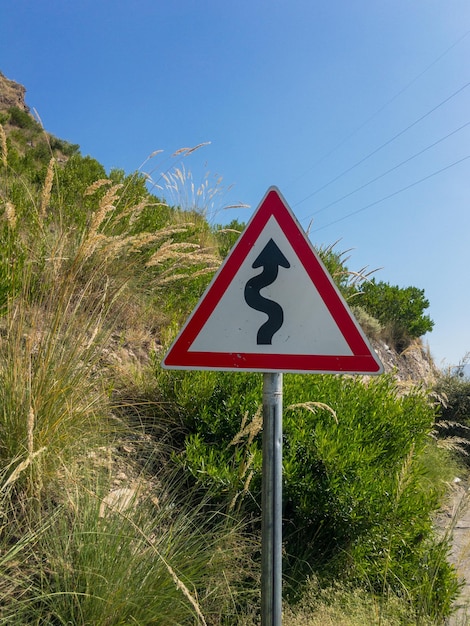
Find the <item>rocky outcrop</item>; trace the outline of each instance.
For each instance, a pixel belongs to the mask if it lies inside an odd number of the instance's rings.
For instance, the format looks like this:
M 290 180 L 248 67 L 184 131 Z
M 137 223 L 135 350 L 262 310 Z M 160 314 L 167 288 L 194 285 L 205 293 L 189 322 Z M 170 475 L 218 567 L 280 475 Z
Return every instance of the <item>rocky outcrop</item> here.
M 25 100 L 26 88 L 20 84 L 7 78 L 0 72 L 0 110 L 5 110 L 11 107 L 16 107 L 24 111 L 29 112 L 29 107 L 26 105 Z
M 426 386 L 430 386 L 434 384 L 438 378 L 439 372 L 431 356 L 419 339 L 413 341 L 403 352 L 399 353 L 382 341 L 373 340 L 371 343 L 383 364 L 385 372 L 393 373 L 399 382 L 419 384 L 422 383 Z

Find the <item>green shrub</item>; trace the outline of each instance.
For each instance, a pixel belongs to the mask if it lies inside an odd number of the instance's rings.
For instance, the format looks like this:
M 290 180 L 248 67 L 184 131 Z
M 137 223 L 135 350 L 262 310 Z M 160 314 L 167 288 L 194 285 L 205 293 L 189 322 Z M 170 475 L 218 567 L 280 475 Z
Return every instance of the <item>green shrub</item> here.
M 336 412 L 337 422 L 326 409 L 316 409 L 316 413 L 301 408 L 286 412 L 284 458 L 285 484 L 286 538 L 289 552 L 299 559 L 315 564 L 317 571 L 349 572 L 349 576 L 376 588 L 389 587 L 400 594 L 402 585 L 412 594 L 420 594 L 416 579 L 423 571 L 423 560 L 428 560 L 432 537 L 431 513 L 438 505 L 441 486 L 432 484 L 427 478 L 423 462 L 423 456 L 435 416 L 422 393 L 416 392 L 404 397 L 398 397 L 392 377 L 384 376 L 365 383 L 360 379 L 322 376 L 311 385 L 302 384 L 301 377 L 294 377 L 294 386 L 286 385 L 286 408 L 292 403 L 314 401 L 325 403 Z M 438 565 L 444 576 L 452 579 L 443 558 Z M 289 526 L 292 526 L 292 542 L 289 541 Z M 442 600 L 436 592 L 436 606 Z
M 285 556 L 285 576 L 295 587 L 311 570 L 328 579 L 344 575 L 377 592 L 390 588 L 397 594 L 406 593 L 418 611 L 425 596 L 427 614 L 446 614 L 457 589 L 455 577 L 446 560 L 446 544 L 437 542 L 433 536 L 431 514 L 438 506 L 444 484 L 434 483 L 428 478 L 425 456 L 434 420 L 434 411 L 421 391 L 415 391 L 404 397 L 398 395 L 392 377 L 385 376 L 365 382 L 358 377 L 312 376 L 287 375 L 284 381 L 284 448 L 283 453 L 284 485 L 283 504 Z M 262 395 L 260 375 L 212 372 L 158 372 L 159 387 L 168 404 L 167 410 L 176 410 L 188 430 L 180 460 L 181 467 L 198 483 L 250 515 L 259 513 L 261 484 L 261 454 L 259 412 Z
M 459 422 L 470 426 L 470 379 L 461 377 L 453 374 L 448 374 L 443 376 L 436 382 L 435 390 L 442 401 L 440 411 L 441 419 L 451 422 Z
M 470 379 L 466 377 L 460 377 L 458 368 L 457 371 L 444 374 L 437 380 L 434 391 L 439 401 L 439 411 L 436 426 L 436 435 L 443 445 L 453 450 L 461 461 L 465 464 L 470 465 Z
M 358 298 L 357 303 L 371 315 L 378 320 L 388 333 L 389 338 L 397 348 L 404 349 L 411 339 L 419 337 L 432 330 L 434 324 L 430 317 L 423 313 L 429 306 L 429 302 L 424 296 L 424 290 L 413 287 L 401 288 L 381 281 L 377 282 L 373 279 L 362 284 L 361 289 L 362 294 Z
M 79 154 L 80 148 L 78 144 L 72 144 L 64 140 L 62 140 L 52 135 L 49 135 L 49 141 L 50 149 L 54 152 L 59 151 L 66 156 L 71 157 L 71 156 Z
M 183 423 L 186 433 L 182 446 L 186 449 L 177 461 L 198 483 L 206 489 L 220 502 L 234 503 L 245 490 L 245 484 L 253 471 L 258 485 L 255 492 L 260 490 L 261 454 L 256 417 L 259 413 L 261 398 L 261 376 L 238 374 L 229 377 L 226 373 L 205 372 L 170 372 L 157 368 L 157 381 L 162 410 L 168 411 Z
M 106 178 L 106 173 L 102 165 L 97 161 L 89 156 L 73 155 L 67 162 L 63 168 L 57 168 L 56 175 L 57 179 L 52 191 L 51 201 L 53 206 L 60 207 L 62 218 L 67 226 L 78 226 L 82 231 L 87 225 L 92 211 L 97 209 L 99 200 L 102 194 L 85 196 L 86 189 L 97 180 Z
M 359 306 L 352 306 L 351 310 L 355 318 L 361 327 L 367 337 L 371 339 L 377 339 L 380 337 L 383 330 L 380 324 L 377 319 L 376 319 L 361 307 Z
M 224 226 L 220 225 L 215 225 L 214 229 L 214 234 L 218 243 L 220 253 L 222 258 L 225 258 L 232 249 L 246 225 L 235 219 L 230 222 L 229 224 Z
M 25 129 L 33 130 L 38 132 L 38 133 L 43 131 L 39 123 L 27 112 L 17 107 L 10 107 L 8 110 L 9 118 L 9 122 L 13 125 L 20 128 Z

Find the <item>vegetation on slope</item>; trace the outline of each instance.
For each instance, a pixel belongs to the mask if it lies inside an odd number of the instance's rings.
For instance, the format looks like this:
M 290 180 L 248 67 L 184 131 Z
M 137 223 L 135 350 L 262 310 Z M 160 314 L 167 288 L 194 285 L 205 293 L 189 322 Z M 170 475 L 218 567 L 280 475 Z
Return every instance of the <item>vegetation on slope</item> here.
M 95 159 L 81 156 L 77 147 L 55 141 L 22 115 L 10 110 L 2 114 L 0 180 L 0 446 L 1 459 L 0 624 L 253 624 L 258 622 L 259 580 L 261 388 L 259 375 L 162 371 L 160 357 L 242 227 L 236 222 L 224 228 L 208 224 L 203 208 L 177 202 L 178 185 L 188 179 L 181 166 L 164 174 L 173 195 L 172 205 L 149 193 L 145 175 L 104 170 Z M 350 625 L 376 619 L 378 624 L 441 624 L 459 587 L 446 558 L 448 541 L 433 534 L 432 517 L 442 496 L 451 463 L 432 437 L 437 410 L 424 390 L 416 388 L 401 396 L 391 376 L 367 381 L 353 377 L 289 375 L 285 380 L 285 624 L 315 624 L 315 615 L 348 615 Z M 359 302 L 359 283 L 331 247 L 321 255 L 347 297 Z M 420 297 L 413 315 L 420 318 L 427 303 Z M 182 161 L 192 152 L 187 148 L 175 156 Z

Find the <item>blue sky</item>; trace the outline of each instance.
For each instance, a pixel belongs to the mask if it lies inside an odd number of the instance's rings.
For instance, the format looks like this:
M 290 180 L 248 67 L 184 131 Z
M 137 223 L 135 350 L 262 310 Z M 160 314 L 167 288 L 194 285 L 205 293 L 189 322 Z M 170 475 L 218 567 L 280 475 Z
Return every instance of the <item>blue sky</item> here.
M 232 3 L 213 0 L 86 0 L 66 1 L 0 0 L 0 71 L 27 87 L 27 104 L 37 110 L 47 130 L 76 144 L 107 167 L 135 171 L 153 150 L 164 150 L 145 165 L 155 178 L 171 164 L 170 156 L 177 148 L 211 142 L 183 161 L 198 186 L 208 174 L 209 186 L 221 175 L 225 191 L 213 205 L 213 221 L 247 220 L 270 185 L 278 186 L 305 229 L 310 225 L 312 243 L 326 246 L 339 240 L 336 250 L 350 250 L 349 269 L 380 268 L 375 278 L 405 287 L 411 285 L 424 289 L 436 328 L 425 338 L 439 367 L 454 364 L 470 349 L 470 292 L 468 283 L 470 216 L 470 7 L 468 0 L 339 0 L 320 3 L 309 0 L 238 0 Z M 224 204 L 247 203 L 251 209 L 223 210 Z

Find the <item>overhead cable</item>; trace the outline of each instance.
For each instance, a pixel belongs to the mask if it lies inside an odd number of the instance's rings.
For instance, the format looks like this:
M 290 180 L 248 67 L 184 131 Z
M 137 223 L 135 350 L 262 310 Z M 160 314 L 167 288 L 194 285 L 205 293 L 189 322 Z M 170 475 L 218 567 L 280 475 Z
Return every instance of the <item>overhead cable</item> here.
M 416 186 L 425 181 L 439 174 L 452 168 L 469 159 L 470 159 L 470 154 L 420 179 L 380 199 L 366 205 L 324 225 L 318 228 L 312 228 L 309 232 L 316 232 L 324 229 L 330 226 L 345 220 L 376 205 L 381 203 L 411 188 Z
M 294 206 L 298 206 L 318 193 L 348 173 L 356 168 L 385 147 L 389 145 L 394 141 L 433 113 L 451 100 L 463 91 L 470 86 L 470 80 L 461 87 L 446 98 L 392 137 L 364 157 L 323 185 L 296 203 Z
M 297 181 L 311 171 L 320 163 L 330 156 L 353 136 L 361 130 L 380 114 L 384 110 L 397 99 L 420 78 L 435 65 L 465 38 L 470 34 L 470 30 L 467 30 L 462 36 L 437 57 L 419 73 L 415 76 L 393 96 L 380 107 L 373 114 L 347 135 L 337 144 L 319 159 L 315 163 L 302 173 L 295 177 L 291 184 Z
M 305 219 L 312 217 L 337 204 L 343 200 L 351 196 L 360 191 L 411 161 L 437 145 L 470 125 L 470 121 L 469 121 L 459 127 L 426 147 L 377 176 L 337 199 L 323 206 L 304 218 Z

